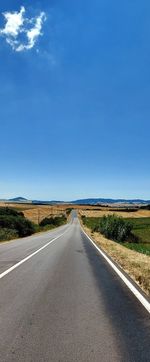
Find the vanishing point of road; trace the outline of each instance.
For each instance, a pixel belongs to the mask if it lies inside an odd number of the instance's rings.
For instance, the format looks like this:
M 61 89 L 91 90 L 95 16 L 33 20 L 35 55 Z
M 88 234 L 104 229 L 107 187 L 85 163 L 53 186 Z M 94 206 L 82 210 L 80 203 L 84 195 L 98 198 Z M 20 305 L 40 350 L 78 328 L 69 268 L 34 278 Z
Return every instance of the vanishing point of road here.
M 0 362 L 71 362 L 76 361 L 83 362 L 150 362 L 150 321 L 149 314 L 90 242 L 82 230 L 75 214 L 70 223 L 55 230 L 22 239 L 0 244 Z

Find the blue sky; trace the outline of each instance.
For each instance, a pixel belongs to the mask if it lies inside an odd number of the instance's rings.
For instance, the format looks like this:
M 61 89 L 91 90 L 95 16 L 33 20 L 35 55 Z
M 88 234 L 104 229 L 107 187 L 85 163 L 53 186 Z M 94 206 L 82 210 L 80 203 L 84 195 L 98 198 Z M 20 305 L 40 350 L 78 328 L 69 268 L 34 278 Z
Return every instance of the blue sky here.
M 150 198 L 150 148 L 149 144 L 150 130 L 150 23 L 149 19 L 150 7 L 149 1 L 136 1 L 86 0 L 51 0 L 33 1 L 27 1 L 2 0 L 0 8 L 0 28 L 4 29 L 6 21 L 2 12 L 20 12 L 21 7 L 25 8 L 27 17 L 36 19 L 43 12 L 46 17 L 42 24 L 42 33 L 36 40 L 32 48 L 18 51 L 8 44 L 4 32 L 0 38 L 0 164 L 0 198 L 22 195 L 29 198 L 70 200 L 75 198 L 96 197 Z M 26 34 L 20 33 L 21 41 Z

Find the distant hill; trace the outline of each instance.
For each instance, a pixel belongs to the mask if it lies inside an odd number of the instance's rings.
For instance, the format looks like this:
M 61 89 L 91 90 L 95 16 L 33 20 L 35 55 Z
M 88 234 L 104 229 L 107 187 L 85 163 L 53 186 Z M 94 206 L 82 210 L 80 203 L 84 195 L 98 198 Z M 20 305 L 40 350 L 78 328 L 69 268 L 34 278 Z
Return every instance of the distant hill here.
M 126 200 L 128 199 L 116 199 L 94 198 L 91 198 L 87 199 L 81 199 L 70 202 L 73 204 L 81 205 L 85 205 L 89 204 L 90 205 L 107 204 L 117 204 L 115 203 L 122 204 L 120 203 L 125 204 L 125 203 L 132 204 L 146 204 L 150 203 L 150 200 L 134 199 Z
M 66 202 L 62 201 L 54 200 L 47 201 L 37 200 L 29 200 L 23 197 L 19 196 L 20 197 L 13 198 L 6 200 L 2 200 L 4 201 L 18 203 L 28 203 L 46 205 L 64 204 L 83 205 L 91 205 L 110 204 L 129 204 L 133 205 L 138 204 L 145 205 L 150 204 L 150 200 L 136 199 L 129 199 L 131 200 L 125 199 L 121 199 L 101 198 L 94 198 L 80 199 Z
M 65 204 L 82 205 L 91 205 L 110 204 L 130 204 L 132 205 L 137 204 L 141 204 L 145 205 L 146 204 L 150 204 L 150 200 L 134 199 L 129 200 L 125 199 L 117 199 L 93 198 L 90 198 L 86 199 L 80 199 L 66 202 L 62 201 L 54 200 L 46 201 L 36 200 L 32 200 L 32 203 L 35 204 L 49 204 L 53 205 L 58 204 Z
M 12 198 L 7 200 L 7 201 L 12 202 L 28 202 L 30 201 L 23 197 L 15 197 L 17 198 Z
M 54 200 L 48 201 L 36 200 L 32 200 L 32 203 L 36 205 L 37 204 L 45 205 L 45 204 L 49 205 L 48 204 L 50 205 L 63 204 L 66 203 L 64 201 L 60 201 Z

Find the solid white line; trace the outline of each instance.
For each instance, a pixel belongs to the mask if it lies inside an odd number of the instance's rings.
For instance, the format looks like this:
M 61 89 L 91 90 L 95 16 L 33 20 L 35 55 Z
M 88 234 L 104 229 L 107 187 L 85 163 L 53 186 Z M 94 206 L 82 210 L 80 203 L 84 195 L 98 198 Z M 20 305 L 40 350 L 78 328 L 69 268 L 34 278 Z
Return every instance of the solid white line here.
M 150 303 L 148 301 L 140 292 L 128 279 L 117 267 L 103 252 L 94 242 L 87 234 L 81 226 L 81 228 L 82 230 L 87 237 L 94 246 L 98 251 L 105 259 L 118 275 L 123 281 L 126 285 L 132 292 L 136 297 L 142 304 L 149 313 L 150 313 Z
M 53 239 L 37 250 L 28 256 L 5 271 L 0 274 L 0 279 L 1 279 L 5 276 L 11 272 L 15 269 L 19 267 L 20 265 L 24 263 L 30 259 L 35 255 L 39 253 L 41 251 L 47 247 L 56 240 L 63 236 L 68 230 L 68 228 L 64 233 L 58 236 Z

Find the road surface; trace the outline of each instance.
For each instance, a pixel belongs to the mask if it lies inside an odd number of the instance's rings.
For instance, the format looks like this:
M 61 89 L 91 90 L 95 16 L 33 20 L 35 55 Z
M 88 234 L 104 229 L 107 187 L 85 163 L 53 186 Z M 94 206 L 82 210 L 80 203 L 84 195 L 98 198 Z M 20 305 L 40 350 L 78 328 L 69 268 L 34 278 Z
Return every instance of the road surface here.
M 74 216 L 71 223 L 55 230 L 26 238 L 0 244 L 0 273 L 10 270 L 0 281 L 0 362 L 7 362 L 43 362 L 47 361 L 54 362 L 71 362 L 75 361 L 104 362 L 150 362 L 150 323 L 149 314 L 92 245 L 81 229 L 77 218 Z M 13 270 L 9 269 L 31 254 L 34 254 Z M 40 249 L 38 253 L 33 253 Z M 46 247 L 41 249 L 47 243 Z M 59 235 L 63 235 L 56 239 Z

